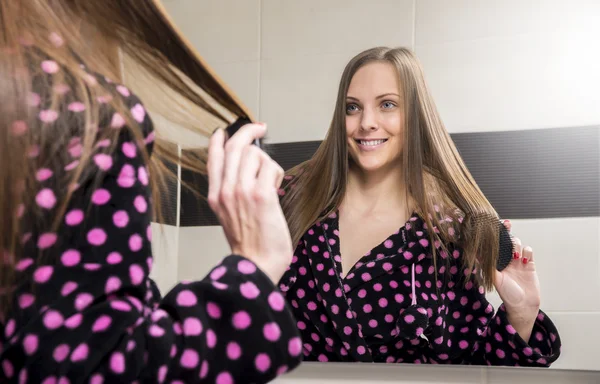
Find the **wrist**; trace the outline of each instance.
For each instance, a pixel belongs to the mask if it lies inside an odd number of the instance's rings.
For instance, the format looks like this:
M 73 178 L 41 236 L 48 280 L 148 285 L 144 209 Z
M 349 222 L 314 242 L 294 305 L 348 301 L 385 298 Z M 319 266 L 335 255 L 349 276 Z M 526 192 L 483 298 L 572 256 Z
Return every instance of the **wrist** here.
M 539 307 L 517 308 L 512 308 L 506 307 L 506 316 L 508 321 L 523 340 L 528 343 L 532 333 L 539 311 Z

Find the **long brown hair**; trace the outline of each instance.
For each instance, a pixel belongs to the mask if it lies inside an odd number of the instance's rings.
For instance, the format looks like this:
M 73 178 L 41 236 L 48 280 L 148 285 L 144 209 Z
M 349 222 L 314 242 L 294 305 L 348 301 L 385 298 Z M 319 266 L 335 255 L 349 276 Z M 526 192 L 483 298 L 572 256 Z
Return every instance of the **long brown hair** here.
M 325 138 L 311 159 L 291 169 L 287 172 L 294 180 L 287 184 L 282 204 L 295 245 L 313 224 L 339 208 L 345 195 L 349 165 L 345 122 L 346 114 L 346 98 L 350 83 L 357 70 L 366 64 L 379 61 L 392 64 L 397 71 L 405 116 L 405 146 L 402 161 L 404 179 L 410 196 L 416 204 L 416 211 L 423 219 L 429 228 L 438 228 L 428 231 L 432 244 L 441 244 L 444 251 L 451 242 L 461 246 L 464 252 L 463 262 L 470 272 L 475 274 L 486 289 L 492 289 L 498 249 L 498 217 L 494 209 L 477 185 L 464 163 L 440 117 L 428 88 L 422 68 L 414 54 L 407 48 L 376 47 L 365 51 L 352 58 L 343 71 L 332 121 Z M 453 230 L 461 234 L 459 239 L 450 235 Z M 436 247 L 433 247 L 435 263 Z
M 60 180 L 64 194 L 58 194 L 57 214 L 50 219 L 57 226 L 73 194 L 68 186 L 81 179 L 94 151 L 94 139 L 100 122 L 98 97 L 108 98 L 111 106 L 126 119 L 126 127 L 138 142 L 144 139 L 141 129 L 115 92 L 101 83 L 89 84 L 89 75 L 83 68 L 124 84 L 141 98 L 150 112 L 155 111 L 170 124 L 207 136 L 217 128 L 226 126 L 240 117 L 253 118 L 244 106 L 223 83 L 178 31 L 158 0 L 150 1 L 118 0 L 91 1 L 87 0 L 0 0 L 0 165 L 0 258 L 0 288 L 3 294 L 0 311 L 5 309 L 15 273 L 14 267 L 21 257 L 20 237 L 23 224 L 17 215 L 18 206 L 35 207 L 34 188 L 37 170 L 42 166 L 64 167 L 69 140 L 75 131 L 81 138 L 82 149 L 79 164 L 70 180 Z M 41 60 L 52 59 L 63 68 L 52 80 L 65 83 L 85 106 L 83 123 L 64 122 L 49 129 L 34 114 L 28 102 L 32 89 L 32 83 L 40 71 Z M 153 201 L 158 202 L 166 177 L 174 176 L 166 164 L 173 163 L 200 173 L 206 173 L 206 153 L 186 151 L 190 157 L 179 157 L 178 148 L 163 137 L 160 125 L 156 125 L 156 135 L 152 159 L 141 145 L 141 151 L 149 165 Z M 52 91 L 46 101 L 54 111 L 64 108 L 58 91 Z M 33 146 L 39 147 L 39 155 L 34 161 L 26 155 Z M 153 203 L 155 218 L 161 218 L 160 204 Z M 14 134 L 15 127 L 21 130 L 19 135 Z

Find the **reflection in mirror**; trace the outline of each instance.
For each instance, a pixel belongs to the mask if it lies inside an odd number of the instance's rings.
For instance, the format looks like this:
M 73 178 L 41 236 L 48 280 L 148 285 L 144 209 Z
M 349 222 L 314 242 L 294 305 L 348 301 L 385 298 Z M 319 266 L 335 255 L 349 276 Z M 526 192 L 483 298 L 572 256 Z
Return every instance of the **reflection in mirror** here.
M 600 4 L 582 0 L 560 5 L 530 1 L 477 3 L 468 0 L 446 5 L 433 1 L 374 2 L 348 7 L 341 2 L 289 1 L 236 2 L 232 0 L 202 12 L 189 2 L 165 2 L 176 23 L 245 103 L 268 124 L 272 157 L 288 171 L 280 193 L 295 249 L 293 261 L 279 282 L 302 336 L 305 361 L 491 365 L 597 369 L 591 346 L 600 343 L 594 324 L 600 319 L 599 280 L 600 178 L 598 97 L 600 54 L 591 48 L 600 28 L 594 21 L 600 14 Z M 198 238 L 222 248 L 210 227 L 218 224 L 205 204 L 182 189 L 180 219 L 180 262 L 180 278 L 196 277 L 194 251 Z M 206 35 L 226 21 L 232 23 L 232 37 L 217 41 Z M 183 181 L 205 183 L 194 174 L 182 172 Z

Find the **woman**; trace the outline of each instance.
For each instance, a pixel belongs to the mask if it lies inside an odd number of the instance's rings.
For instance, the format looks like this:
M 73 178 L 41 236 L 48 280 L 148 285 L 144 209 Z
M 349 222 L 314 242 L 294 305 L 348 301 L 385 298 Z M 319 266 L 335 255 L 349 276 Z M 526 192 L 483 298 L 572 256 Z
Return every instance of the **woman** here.
M 303 339 L 305 360 L 548 366 L 560 355 L 560 340 L 554 325 L 540 309 L 540 293 L 532 249 L 514 239 L 514 258 L 502 272 L 496 270 L 499 240 L 497 215 L 467 170 L 442 123 L 426 85 L 421 67 L 413 54 L 407 49 L 374 48 L 361 53 L 352 59 L 343 72 L 332 124 L 325 139 L 312 159 L 291 170 L 286 186 L 279 192 L 296 249 L 292 264 L 279 283 L 293 309 Z M 496 314 L 483 293 L 494 286 L 504 301 Z
M 263 383 L 297 366 L 301 359 L 301 343 L 294 319 L 275 285 L 292 259 L 293 248 L 277 194 L 284 172 L 266 155 L 250 142 L 265 135 L 265 125 L 247 124 L 225 144 L 225 132 L 219 128 L 212 137 L 208 153 L 209 202 L 222 224 L 233 252 L 200 281 L 179 283 L 161 299 L 149 275 L 152 265 L 150 222 L 159 213 L 160 183 L 167 160 L 180 161 L 155 129 L 145 107 L 131 89 L 117 83 L 122 76 L 112 59 L 117 47 L 136 69 L 128 77 L 142 73 L 172 96 L 152 95 L 177 113 L 188 112 L 180 121 L 192 129 L 200 121 L 208 122 L 199 132 L 229 124 L 236 117 L 247 118 L 243 108 L 173 29 L 158 3 L 125 1 L 30 0 L 24 1 L 0 0 L 0 164 L 0 246 L 5 261 L 0 266 L 1 303 L 0 310 L 0 382 L 71 383 L 199 382 L 224 383 L 247 381 Z M 206 162 L 202 156 L 194 161 L 185 158 L 182 165 L 206 172 Z M 192 83 L 204 92 L 193 90 Z

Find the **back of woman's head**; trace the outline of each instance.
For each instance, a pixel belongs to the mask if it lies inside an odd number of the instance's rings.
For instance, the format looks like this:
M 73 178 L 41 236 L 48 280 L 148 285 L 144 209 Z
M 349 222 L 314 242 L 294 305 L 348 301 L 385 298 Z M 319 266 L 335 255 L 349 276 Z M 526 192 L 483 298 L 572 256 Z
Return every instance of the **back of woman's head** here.
M 467 169 L 441 119 L 427 85 L 422 66 L 412 51 L 406 48 L 375 47 L 359 53 L 349 61 L 342 74 L 331 124 L 325 139 L 311 160 L 292 169 L 289 173 L 293 175 L 303 172 L 292 184 L 296 187 L 288 189 L 283 198 L 283 205 L 294 242 L 298 240 L 309 227 L 339 207 L 345 194 L 349 164 L 346 128 L 346 103 L 349 86 L 356 72 L 369 63 L 382 62 L 391 64 L 396 71 L 400 86 L 399 93 L 402 105 L 404 141 L 401 166 L 408 195 L 416 204 L 416 210 L 430 228 L 436 227 L 437 231 L 430 231 L 431 244 L 458 242 L 450 233 L 460 229 L 460 244 L 464 249 L 466 266 L 472 270 L 476 267 L 483 273 L 482 284 L 491 289 L 498 248 L 498 221 L 496 212 L 480 190 Z
M 52 221 L 57 226 L 71 197 L 70 185 L 80 180 L 90 162 L 99 125 L 103 124 L 100 105 L 110 105 L 127 123 L 124 128 L 139 142 L 143 139 L 141 129 L 114 89 L 91 79 L 89 73 L 95 73 L 111 82 L 123 82 L 144 101 L 149 110 L 158 112 L 164 120 L 206 136 L 216 128 L 225 126 L 239 117 L 249 117 L 247 110 L 231 93 L 177 31 L 158 1 L 110 0 L 97 1 L 79 0 L 0 0 L 0 165 L 0 255 L 4 255 L 4 263 L 0 265 L 0 288 L 5 291 L 11 287 L 15 265 L 21 257 L 20 240 L 22 228 L 28 225 L 19 217 L 23 206 L 35 206 L 34 185 L 39 182 L 39 170 L 59 169 L 72 162 L 74 169 L 68 178 L 57 178 L 54 182 L 63 185 L 64 195 L 57 196 Z M 152 160 L 142 145 L 139 150 L 149 163 L 151 187 L 156 201 L 168 169 L 166 162 L 180 163 L 184 167 L 200 172 L 205 172 L 205 158 L 203 153 L 180 159 L 176 147 L 163 137 L 161 127 L 157 125 Z M 75 108 L 83 111 L 77 119 L 52 119 L 56 113 L 71 107 L 62 96 L 67 92 L 79 102 Z M 69 150 L 75 136 L 80 146 L 77 162 L 73 163 Z M 153 204 L 156 215 L 160 217 L 159 204 Z M 118 135 L 117 131 L 105 130 L 105 135 Z M 44 96 L 34 92 L 40 87 L 45 89 Z M 26 220 L 35 221 L 36 215 L 28 215 Z

